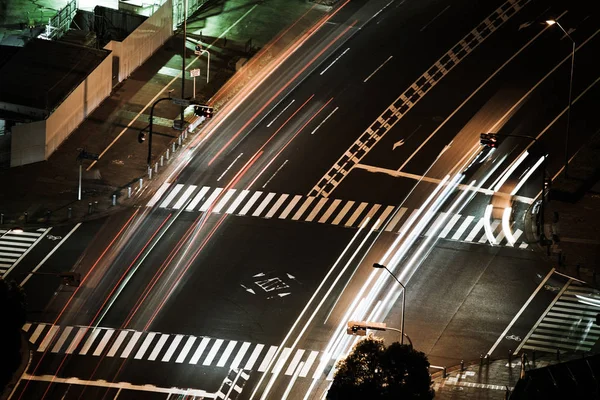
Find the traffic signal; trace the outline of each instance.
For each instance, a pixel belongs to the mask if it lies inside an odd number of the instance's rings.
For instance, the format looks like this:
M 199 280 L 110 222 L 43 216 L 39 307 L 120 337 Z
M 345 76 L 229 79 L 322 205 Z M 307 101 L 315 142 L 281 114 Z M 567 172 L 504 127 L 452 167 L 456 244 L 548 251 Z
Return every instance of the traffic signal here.
M 481 135 L 480 133 L 480 142 L 482 145 L 494 148 L 497 147 L 497 138 L 495 134 L 486 133 L 482 133 Z
M 347 325 L 347 334 L 359 336 L 365 336 L 367 332 L 367 328 L 366 323 L 362 322 L 354 321 L 349 321 Z
M 200 105 L 202 106 L 195 106 L 194 113 L 195 111 L 195 115 L 205 117 L 203 118 L 209 119 L 213 117 L 213 107 L 206 106 Z
M 145 133 L 143 132 L 139 132 L 138 137 L 138 141 L 139 143 L 143 143 L 145 140 Z

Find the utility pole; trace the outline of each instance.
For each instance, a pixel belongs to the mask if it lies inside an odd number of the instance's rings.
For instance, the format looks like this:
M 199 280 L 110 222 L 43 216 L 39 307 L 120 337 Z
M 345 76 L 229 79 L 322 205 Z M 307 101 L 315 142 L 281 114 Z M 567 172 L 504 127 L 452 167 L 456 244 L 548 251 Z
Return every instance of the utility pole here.
M 187 28 L 187 4 L 188 6 L 187 0 L 183 0 L 183 4 L 184 8 L 183 13 L 183 37 L 182 60 L 182 65 L 181 98 L 184 99 L 185 97 L 185 76 L 186 54 Z M 184 113 L 185 107 L 181 105 L 181 130 L 184 126 Z

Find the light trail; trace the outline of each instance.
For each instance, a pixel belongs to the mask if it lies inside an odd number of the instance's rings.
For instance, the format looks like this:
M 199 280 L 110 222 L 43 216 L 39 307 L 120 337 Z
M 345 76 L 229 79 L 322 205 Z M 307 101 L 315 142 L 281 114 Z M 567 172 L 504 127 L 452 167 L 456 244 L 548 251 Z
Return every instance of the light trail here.
M 496 239 L 492 231 L 491 224 L 491 218 L 494 207 L 494 205 L 489 203 L 486 207 L 483 218 L 483 222 L 485 234 L 487 239 L 492 245 L 496 245 Z

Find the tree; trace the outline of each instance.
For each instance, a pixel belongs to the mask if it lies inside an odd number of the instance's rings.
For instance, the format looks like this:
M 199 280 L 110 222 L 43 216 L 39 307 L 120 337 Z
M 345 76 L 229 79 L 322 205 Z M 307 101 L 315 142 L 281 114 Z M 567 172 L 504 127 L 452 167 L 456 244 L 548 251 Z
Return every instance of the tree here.
M 333 382 L 327 394 L 327 399 L 331 400 L 374 399 L 432 399 L 434 395 L 431 378 L 428 369 L 430 365 L 424 353 L 415 350 L 409 345 L 403 345 L 397 342 L 386 347 L 383 340 L 372 336 L 368 336 L 358 342 L 346 358 L 338 362 Z
M 7 282 L 0 277 L 0 360 L 4 360 L 0 363 L 0 393 L 18 366 L 20 361 L 21 339 L 21 328 L 26 321 L 26 299 L 24 290 L 14 281 Z

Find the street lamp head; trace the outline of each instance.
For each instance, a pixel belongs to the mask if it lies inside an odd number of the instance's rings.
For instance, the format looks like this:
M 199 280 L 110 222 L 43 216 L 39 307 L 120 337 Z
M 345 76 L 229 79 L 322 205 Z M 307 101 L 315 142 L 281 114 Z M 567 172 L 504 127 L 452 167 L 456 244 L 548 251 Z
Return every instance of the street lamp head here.
M 374 263 L 373 266 L 373 268 L 381 269 L 385 269 L 386 267 L 383 265 L 376 263 Z
M 557 21 L 555 20 L 546 20 L 546 24 L 550 26 L 556 24 Z

